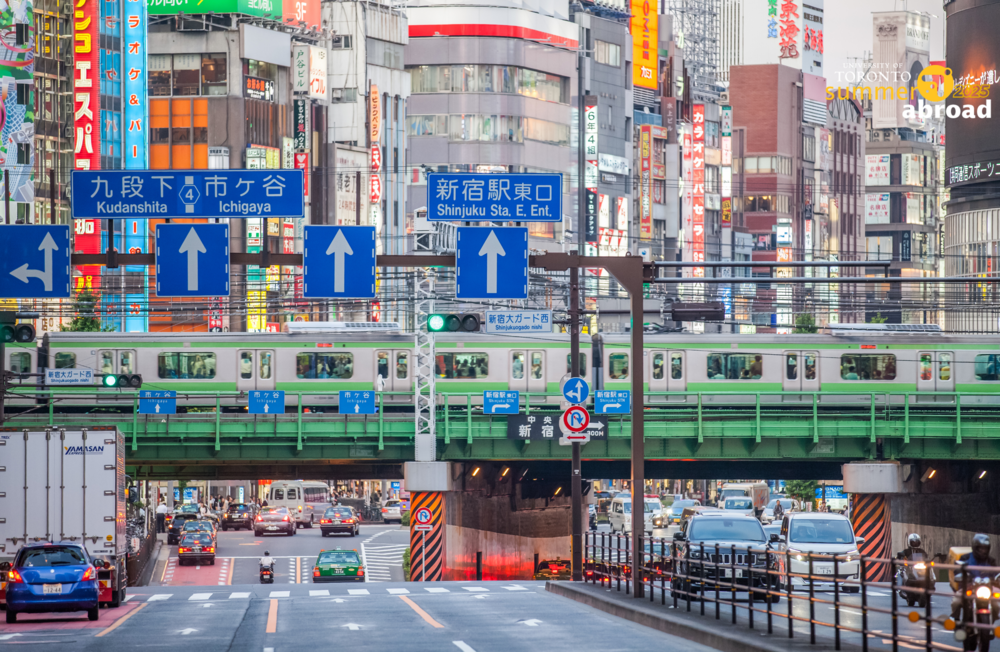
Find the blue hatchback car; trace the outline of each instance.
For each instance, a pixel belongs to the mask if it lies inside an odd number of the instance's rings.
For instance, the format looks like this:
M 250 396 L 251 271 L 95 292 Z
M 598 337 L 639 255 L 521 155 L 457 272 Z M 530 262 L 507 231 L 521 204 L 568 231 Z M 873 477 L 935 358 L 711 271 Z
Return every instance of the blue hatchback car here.
M 97 565 L 103 562 L 95 562 L 81 545 L 70 542 L 27 545 L 19 551 L 13 563 L 7 562 L 0 564 L 0 570 L 7 570 L 6 603 L 6 623 L 15 623 L 19 613 L 87 611 L 89 620 L 94 621 L 99 617 L 99 594 Z

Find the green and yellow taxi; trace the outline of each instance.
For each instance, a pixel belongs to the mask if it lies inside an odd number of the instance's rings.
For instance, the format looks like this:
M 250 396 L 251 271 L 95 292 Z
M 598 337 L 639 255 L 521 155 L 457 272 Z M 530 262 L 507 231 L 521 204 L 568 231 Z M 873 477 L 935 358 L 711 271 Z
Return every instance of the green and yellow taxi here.
M 365 577 L 361 557 L 357 550 L 344 550 L 339 548 L 334 550 L 322 550 L 319 554 L 313 569 L 313 583 L 345 581 L 352 581 L 365 582 Z

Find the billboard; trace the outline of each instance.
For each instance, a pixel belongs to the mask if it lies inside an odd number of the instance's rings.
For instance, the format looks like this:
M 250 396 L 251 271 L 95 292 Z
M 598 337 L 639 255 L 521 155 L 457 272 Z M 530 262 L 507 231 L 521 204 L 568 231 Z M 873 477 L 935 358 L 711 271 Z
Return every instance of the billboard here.
M 9 173 L 11 201 L 28 204 L 28 215 L 34 199 L 33 169 L 34 133 L 33 57 L 35 32 L 33 28 L 34 19 L 32 1 L 21 3 L 5 3 L 0 14 L 4 25 L 11 28 L 6 34 L 3 52 L 0 56 L 0 80 L 4 109 L 0 122 L 2 168 Z M 12 206 L 13 215 L 17 215 L 16 206 Z M 20 34 L 22 38 L 16 39 L 15 34 Z
M 98 21 L 93 18 L 99 15 L 98 0 L 76 0 L 73 23 L 74 63 L 74 147 L 75 169 L 100 169 L 100 96 L 99 92 L 100 54 L 98 39 Z
M 282 14 L 282 0 L 148 0 L 148 12 L 153 15 L 175 15 L 182 12 L 187 15 L 234 13 L 244 14 L 261 18 L 275 16 Z M 294 0 L 286 0 L 294 6 Z
M 640 147 L 641 170 L 640 183 L 640 225 L 639 240 L 648 241 L 652 239 L 652 198 L 651 193 L 652 135 L 650 125 L 641 126 Z
M 692 246 L 692 262 L 705 262 L 705 257 L 705 163 L 704 159 L 705 147 L 705 104 L 695 104 L 692 111 Z M 695 268 L 691 271 L 693 276 L 698 277 L 704 276 L 704 268 Z
M 656 90 L 658 82 L 658 3 L 653 0 L 630 0 L 631 12 L 630 30 L 633 40 L 633 56 L 632 63 L 633 85 L 640 87 Z

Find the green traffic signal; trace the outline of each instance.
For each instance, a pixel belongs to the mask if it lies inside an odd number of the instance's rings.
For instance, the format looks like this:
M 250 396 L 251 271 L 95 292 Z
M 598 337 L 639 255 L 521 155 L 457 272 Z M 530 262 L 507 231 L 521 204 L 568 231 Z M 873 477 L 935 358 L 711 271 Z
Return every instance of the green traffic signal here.
M 105 387 L 116 387 L 118 384 L 118 377 L 112 374 L 107 375 L 103 376 L 102 381 Z
M 438 332 L 444 330 L 445 324 L 445 318 L 443 315 L 433 314 L 428 317 L 428 331 L 433 332 Z
M 479 316 L 471 313 L 461 313 L 457 314 L 433 314 L 428 316 L 427 327 L 429 332 L 476 332 L 480 331 L 481 325 Z
M 111 388 L 130 388 L 137 389 L 142 386 L 142 377 L 138 374 L 123 374 L 119 375 L 111 374 L 103 374 L 101 377 L 101 382 L 104 387 Z

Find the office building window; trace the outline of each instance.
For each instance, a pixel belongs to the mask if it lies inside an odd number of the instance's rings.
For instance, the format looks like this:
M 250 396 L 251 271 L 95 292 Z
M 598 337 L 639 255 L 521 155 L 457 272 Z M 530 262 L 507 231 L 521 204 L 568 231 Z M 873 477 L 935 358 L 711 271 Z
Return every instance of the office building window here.
M 597 40 L 595 50 L 595 59 L 598 63 L 617 67 L 620 66 L 620 46 L 615 44 L 599 40 Z

